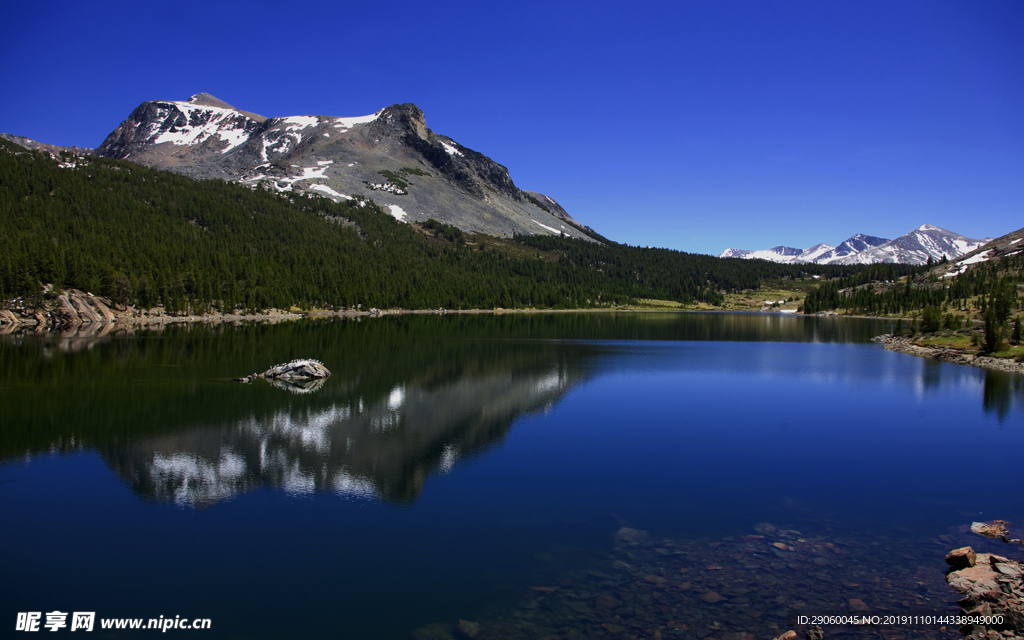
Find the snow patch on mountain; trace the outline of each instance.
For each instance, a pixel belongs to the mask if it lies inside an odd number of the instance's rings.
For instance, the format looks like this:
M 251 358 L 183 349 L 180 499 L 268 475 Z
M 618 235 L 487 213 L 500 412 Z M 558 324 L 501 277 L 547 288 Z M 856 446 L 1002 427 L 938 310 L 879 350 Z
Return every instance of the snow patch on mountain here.
M 358 124 L 365 124 L 375 121 L 381 113 L 381 111 L 379 111 L 371 115 L 356 117 L 337 117 L 331 118 L 334 128 L 342 130 L 347 130 Z
M 967 265 L 979 263 L 988 261 L 990 258 L 991 251 L 987 251 L 968 258 L 967 258 L 960 262 L 961 265 Z
M 561 234 L 559 230 L 543 224 L 534 219 L 531 218 L 531 221 L 543 228 L 549 231 L 553 234 L 557 235 Z
M 440 144 L 449 155 L 464 157 L 464 154 L 455 147 L 449 144 L 443 140 L 439 140 Z
M 208 139 L 215 138 L 227 143 L 227 147 L 220 152 L 225 153 L 241 145 L 249 139 L 249 133 L 246 129 L 247 118 L 234 110 L 192 104 L 188 102 L 168 102 L 157 105 L 157 112 L 160 119 L 151 124 L 148 132 L 149 142 L 153 144 L 170 143 L 176 146 L 188 146 L 200 143 Z M 171 126 L 165 128 L 169 121 Z
M 390 214 L 397 220 L 401 222 L 408 222 L 407 217 L 408 214 L 398 205 L 390 205 L 386 205 L 390 210 Z
M 281 122 L 286 125 L 285 128 L 286 131 L 298 131 L 306 128 L 318 126 L 319 124 L 319 118 L 315 116 L 291 116 L 281 119 Z
M 340 193 L 326 185 L 320 184 L 313 184 L 308 187 L 308 189 L 314 191 L 322 193 L 330 197 L 342 200 L 351 200 L 352 197 Z

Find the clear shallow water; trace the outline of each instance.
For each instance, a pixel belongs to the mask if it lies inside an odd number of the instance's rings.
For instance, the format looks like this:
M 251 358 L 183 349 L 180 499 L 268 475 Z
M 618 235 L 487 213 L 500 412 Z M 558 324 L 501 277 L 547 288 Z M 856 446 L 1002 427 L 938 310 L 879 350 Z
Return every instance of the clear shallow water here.
M 479 620 L 485 637 L 584 637 L 661 631 L 667 637 L 719 638 L 741 631 L 768 638 L 793 606 L 842 607 L 855 597 L 876 608 L 949 609 L 955 600 L 942 583 L 943 555 L 956 545 L 987 546 L 962 531 L 974 519 L 1024 520 L 1019 488 L 1024 475 L 1024 386 L 1018 377 L 889 353 L 868 341 L 887 327 L 878 321 L 735 314 L 554 315 L 425 317 L 186 330 L 98 338 L 8 337 L 0 346 L 0 561 L 6 570 L 0 594 L 7 619 L 22 611 L 97 611 L 99 617 L 207 617 L 216 629 L 210 638 L 325 637 L 376 638 L 444 637 L 431 623 Z M 298 356 L 318 357 L 335 373 L 323 387 L 305 394 L 229 380 Z M 615 531 L 622 525 L 650 531 L 650 543 L 614 544 Z M 594 606 L 600 593 L 620 600 L 615 610 Z M 720 603 L 700 599 L 711 590 L 724 596 Z

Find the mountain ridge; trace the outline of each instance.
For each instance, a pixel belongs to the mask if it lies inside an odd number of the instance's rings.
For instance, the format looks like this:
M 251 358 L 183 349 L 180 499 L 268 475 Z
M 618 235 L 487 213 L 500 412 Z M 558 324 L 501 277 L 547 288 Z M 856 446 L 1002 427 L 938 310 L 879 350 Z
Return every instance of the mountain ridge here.
M 929 260 L 938 261 L 944 258 L 955 259 L 975 250 L 992 239 L 973 239 L 930 224 L 924 224 L 893 240 L 862 234 L 855 234 L 834 248 L 825 244 L 819 244 L 805 250 L 791 247 L 779 246 L 764 250 L 754 250 L 727 249 L 717 257 L 735 257 L 747 259 L 763 259 L 786 264 L 812 263 L 817 264 L 838 264 L 843 265 L 889 263 L 920 265 L 927 264 Z
M 278 191 L 315 194 L 339 201 L 355 198 L 374 198 L 398 220 L 422 222 L 432 218 L 465 231 L 499 236 L 524 235 L 562 235 L 592 240 L 589 230 L 571 217 L 552 197 L 517 188 L 506 167 L 444 135 L 429 130 L 422 110 L 412 103 L 391 105 L 367 116 L 349 117 L 315 115 L 266 118 L 237 108 L 209 94 L 199 92 L 186 101 L 153 100 L 142 103 L 95 149 L 95 155 L 128 161 L 197 178 L 218 178 Z

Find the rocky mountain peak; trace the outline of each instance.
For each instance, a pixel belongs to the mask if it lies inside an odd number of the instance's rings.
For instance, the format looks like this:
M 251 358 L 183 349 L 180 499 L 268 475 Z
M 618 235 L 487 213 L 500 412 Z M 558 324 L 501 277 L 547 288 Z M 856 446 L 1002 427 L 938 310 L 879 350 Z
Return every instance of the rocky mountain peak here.
M 192 95 L 187 101 L 189 103 L 204 106 L 208 106 L 220 108 L 236 110 L 234 107 L 210 94 L 208 93 L 203 92 Z
M 378 117 L 373 123 L 372 128 L 382 132 L 401 135 L 410 134 L 424 141 L 429 141 L 429 131 L 427 127 L 424 114 L 419 107 L 411 103 L 391 105 L 380 111 Z

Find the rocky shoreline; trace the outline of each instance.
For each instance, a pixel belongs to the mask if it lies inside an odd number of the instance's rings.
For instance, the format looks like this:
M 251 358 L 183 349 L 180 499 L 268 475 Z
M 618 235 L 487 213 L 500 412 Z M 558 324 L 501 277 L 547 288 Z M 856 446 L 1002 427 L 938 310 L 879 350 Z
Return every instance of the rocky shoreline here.
M 686 313 L 698 311 L 691 309 L 667 309 L 626 306 L 574 309 L 520 308 L 471 309 L 361 309 L 294 311 L 269 309 L 256 313 L 231 313 L 209 312 L 202 314 L 167 313 L 162 306 L 149 309 L 116 306 L 111 301 L 77 290 L 68 290 L 43 307 L 14 306 L 10 309 L 0 309 L 0 335 L 17 331 L 50 332 L 77 330 L 81 334 L 106 334 L 115 329 L 157 329 L 174 324 L 236 324 L 254 322 L 273 323 L 309 318 L 370 318 L 391 315 L 510 314 L 565 313 L 612 313 L 619 312 L 642 313 Z
M 963 636 L 978 640 L 1018 640 L 1024 637 L 1024 565 L 1002 556 L 990 553 L 976 554 L 970 546 L 951 551 L 946 560 L 952 567 L 946 578 L 949 585 L 964 597 L 959 602 L 964 616 L 977 617 L 980 621 L 988 618 L 1002 621 L 991 624 L 977 623 L 961 625 Z
M 214 311 L 198 314 L 167 313 L 162 306 L 146 309 L 114 305 L 111 301 L 80 290 L 70 289 L 58 294 L 48 294 L 47 302 L 41 306 L 30 306 L 16 303 L 9 309 L 0 309 L 0 334 L 27 329 L 37 332 L 78 329 L 88 333 L 106 334 L 114 329 L 125 328 L 139 329 L 158 328 L 172 324 L 209 324 L 259 322 L 273 323 L 311 317 L 338 317 L 351 318 L 403 314 L 430 314 L 503 312 L 504 310 L 486 310 L 452 311 L 444 309 L 410 310 L 353 309 L 334 311 L 286 311 L 278 309 L 269 309 L 256 313 L 223 313 Z
M 896 352 L 921 357 L 935 359 L 940 361 L 999 370 L 1014 373 L 1024 373 L 1024 363 L 1019 363 L 1006 358 L 998 358 L 974 354 L 951 348 L 925 347 L 913 344 L 909 338 L 886 334 L 875 337 L 873 341 L 881 344 L 885 349 Z
M 1024 564 L 993 553 L 976 553 L 972 547 L 966 546 L 951 551 L 945 558 L 950 569 L 946 576 L 947 583 L 963 597 L 958 603 L 961 607 L 963 616 L 969 617 L 968 624 L 961 625 L 960 629 L 964 636 L 977 640 L 1019 640 L 1024 638 Z M 990 523 L 974 522 L 970 531 L 988 538 L 1024 545 L 1024 540 L 1010 538 L 1005 521 L 997 520 Z

